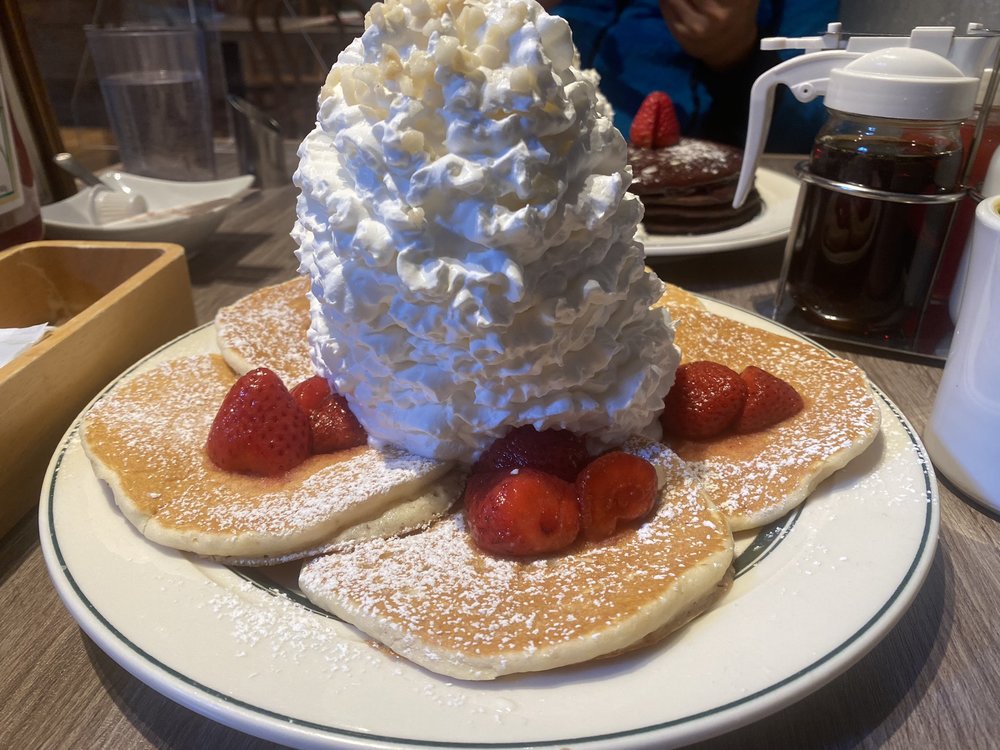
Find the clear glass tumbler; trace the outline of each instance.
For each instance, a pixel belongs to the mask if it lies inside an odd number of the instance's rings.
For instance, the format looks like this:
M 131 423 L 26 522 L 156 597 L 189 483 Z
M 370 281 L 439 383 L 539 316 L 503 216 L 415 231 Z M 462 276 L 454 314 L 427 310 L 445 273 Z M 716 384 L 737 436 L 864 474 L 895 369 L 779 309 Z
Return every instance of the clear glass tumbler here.
M 211 111 L 205 50 L 201 29 L 194 26 L 140 27 L 86 27 L 86 33 L 112 129 L 117 141 L 124 170 L 131 173 L 170 180 L 207 180 L 216 177 Z

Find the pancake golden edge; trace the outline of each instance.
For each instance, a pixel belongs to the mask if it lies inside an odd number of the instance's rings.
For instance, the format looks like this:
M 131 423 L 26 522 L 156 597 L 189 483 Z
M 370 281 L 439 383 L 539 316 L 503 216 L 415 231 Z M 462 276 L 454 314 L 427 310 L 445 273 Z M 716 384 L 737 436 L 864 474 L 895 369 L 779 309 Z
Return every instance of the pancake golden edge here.
M 343 619 L 399 655 L 433 672 L 458 679 L 487 680 L 510 674 L 547 670 L 613 655 L 658 641 L 707 609 L 730 585 L 734 542 L 726 519 L 702 493 L 699 481 L 668 447 L 635 437 L 624 447 L 654 463 L 660 479 L 660 498 L 652 517 L 601 542 L 579 542 L 562 554 L 524 561 L 494 556 L 477 548 L 465 529 L 461 511 L 444 517 L 421 533 L 366 542 L 306 561 L 300 571 L 299 587 L 313 603 Z
M 709 312 L 695 296 L 672 286 L 661 301 L 669 308 L 676 327 L 675 342 L 682 352 L 682 362 L 710 360 L 724 364 L 738 372 L 753 364 L 789 382 L 803 398 L 804 408 L 796 415 L 760 432 L 695 441 L 666 436 L 662 440 L 681 456 L 693 470 L 700 473 L 735 532 L 755 528 L 774 521 L 802 503 L 824 479 L 843 467 L 869 447 L 880 431 L 881 413 L 864 372 L 854 364 L 813 345 L 755 327 Z
M 203 555 L 223 564 L 250 567 L 282 564 L 329 553 L 343 547 L 372 539 L 419 532 L 450 510 L 461 496 L 465 484 L 466 474 L 464 470 L 456 468 L 417 491 L 416 497 L 404 497 L 398 502 L 371 518 L 359 521 L 338 531 L 316 547 L 291 553 L 252 557 Z
M 107 483 L 123 515 L 150 540 L 176 549 L 247 563 L 268 564 L 314 553 L 350 527 L 368 523 L 403 502 L 430 502 L 442 513 L 457 496 L 457 482 L 447 492 L 431 492 L 430 485 L 445 476 L 451 465 L 391 448 L 380 450 L 367 447 L 314 456 L 279 477 L 253 477 L 220 470 L 208 458 L 203 447 L 217 409 L 236 377 L 219 355 L 204 354 L 172 360 L 123 380 L 95 403 L 83 420 L 82 443 L 98 477 Z

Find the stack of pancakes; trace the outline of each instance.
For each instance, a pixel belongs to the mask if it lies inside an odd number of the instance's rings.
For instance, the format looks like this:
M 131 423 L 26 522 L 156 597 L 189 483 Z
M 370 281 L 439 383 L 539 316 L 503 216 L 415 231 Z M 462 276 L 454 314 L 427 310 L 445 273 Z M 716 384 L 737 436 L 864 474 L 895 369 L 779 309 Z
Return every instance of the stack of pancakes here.
M 237 373 L 267 365 L 294 381 L 308 376 L 306 280 L 299 279 L 260 291 L 219 313 L 217 331 L 222 358 L 208 354 L 176 360 L 126 379 L 99 400 L 84 419 L 83 443 L 98 475 L 107 482 L 123 514 L 153 541 L 192 553 L 247 564 L 266 564 L 303 557 L 299 584 L 310 600 L 417 664 L 452 678 L 481 679 L 553 668 L 608 656 L 655 642 L 707 609 L 729 588 L 734 530 L 768 523 L 803 501 L 816 483 L 865 449 L 878 432 L 879 412 L 861 370 L 813 347 L 711 314 L 696 298 L 672 286 L 663 301 L 677 321 L 678 340 L 686 360 L 710 358 L 738 369 L 752 362 L 792 382 L 806 403 L 800 414 L 763 432 L 698 443 L 679 441 L 670 445 L 634 438 L 622 448 L 647 458 L 657 469 L 661 493 L 651 516 L 601 542 L 580 541 L 564 553 L 524 561 L 484 553 L 469 540 L 458 500 L 465 470 L 397 451 L 366 447 L 313 458 L 278 478 L 247 477 L 220 471 L 205 457 L 203 447 L 214 413 Z M 274 338 L 277 313 L 284 341 Z
M 691 138 L 683 138 L 675 146 L 660 148 L 644 148 L 629 144 L 628 160 L 633 172 L 633 182 L 629 190 L 639 196 L 645 207 L 643 224 L 647 232 L 658 234 L 702 234 L 720 231 L 742 225 L 761 213 L 762 201 L 754 188 L 744 204 L 736 210 L 732 205 L 743 159 L 743 151 L 732 146 Z

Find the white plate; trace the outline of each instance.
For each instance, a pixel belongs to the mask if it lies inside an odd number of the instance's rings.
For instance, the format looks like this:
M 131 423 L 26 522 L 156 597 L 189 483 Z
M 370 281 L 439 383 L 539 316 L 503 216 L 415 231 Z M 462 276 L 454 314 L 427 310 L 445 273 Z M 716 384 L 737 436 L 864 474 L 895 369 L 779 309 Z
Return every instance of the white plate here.
M 699 235 L 664 235 L 647 233 L 642 227 L 636 236 L 644 242 L 646 255 L 652 257 L 663 257 L 704 254 L 756 246 L 785 239 L 791 229 L 800 181 L 786 175 L 766 168 L 758 168 L 756 176 L 756 186 L 763 202 L 763 209 L 754 219 L 738 227 L 714 233 Z
M 140 242 L 145 241 L 177 243 L 185 247 L 189 255 L 195 253 L 220 225 L 232 204 L 195 214 L 179 213 L 140 220 L 102 225 L 96 224 L 90 210 L 90 198 L 93 188 L 87 188 L 64 200 L 42 207 L 41 211 L 47 239 L 112 241 Z M 105 180 L 114 180 L 145 197 L 150 212 L 177 210 L 194 204 L 236 196 L 250 187 L 254 179 L 252 174 L 220 180 L 186 182 L 162 180 L 120 172 L 114 172 L 104 176 Z
M 64 603 L 90 637 L 116 661 L 154 689 L 199 713 L 248 733 L 293 746 L 332 748 L 412 748 L 443 744 L 453 748 L 573 747 L 590 749 L 666 748 L 713 736 L 771 713 L 815 690 L 855 662 L 887 633 L 913 600 L 932 562 L 938 532 L 939 510 L 933 470 L 919 439 L 899 411 L 879 392 L 885 428 L 869 450 L 823 484 L 802 508 L 752 539 L 741 539 L 737 578 L 731 591 L 709 612 L 659 646 L 593 664 L 484 683 L 463 683 L 433 675 L 374 647 L 350 627 L 297 601 L 295 593 L 254 577 L 149 543 L 118 513 L 108 492 L 95 478 L 80 445 L 77 422 L 70 430 L 50 463 L 40 506 L 41 545 L 50 574 Z M 166 358 L 216 349 L 210 325 L 185 335 L 136 366 L 143 368 Z M 734 308 L 713 304 L 713 309 L 765 328 L 775 325 Z

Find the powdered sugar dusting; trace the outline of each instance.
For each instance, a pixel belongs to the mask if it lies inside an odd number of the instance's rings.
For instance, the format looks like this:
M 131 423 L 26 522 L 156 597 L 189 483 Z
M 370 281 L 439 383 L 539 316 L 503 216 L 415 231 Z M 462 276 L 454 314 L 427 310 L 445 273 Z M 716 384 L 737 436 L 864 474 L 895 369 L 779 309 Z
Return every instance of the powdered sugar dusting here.
M 153 519 L 160 530 L 173 531 L 194 545 L 180 547 L 208 554 L 239 554 L 236 549 L 244 536 L 255 552 L 260 543 L 295 544 L 314 536 L 317 529 L 322 536 L 360 519 L 357 514 L 378 510 L 402 495 L 407 499 L 425 483 L 444 473 L 447 465 L 415 456 L 392 446 L 379 450 L 366 447 L 313 457 L 285 474 L 274 478 L 242 476 L 220 470 L 207 459 L 203 447 L 217 409 L 235 377 L 217 355 L 198 355 L 171 361 L 120 384 L 93 408 L 85 421 L 85 441 L 89 452 L 105 469 L 116 491 L 116 499 L 143 517 Z M 222 552 L 204 549 L 214 540 L 225 545 Z M 285 550 L 274 550 L 263 550 L 275 555 Z
M 812 345 L 767 332 L 690 306 L 672 308 L 684 361 L 711 359 L 739 371 L 752 363 L 792 383 L 803 399 L 806 407 L 797 415 L 761 432 L 702 442 L 667 438 L 667 442 L 690 464 L 689 470 L 711 482 L 720 508 L 728 515 L 735 530 L 754 527 L 773 520 L 804 500 L 817 481 L 843 465 L 870 444 L 879 430 L 881 415 L 863 372 L 850 362 L 835 357 Z
M 726 149 L 715 143 L 696 139 L 684 138 L 675 146 L 655 150 L 661 162 L 672 167 L 684 167 L 697 165 L 710 174 L 720 174 L 731 161 L 732 155 L 730 150 Z
M 384 669 L 385 656 L 370 648 L 367 642 L 353 635 L 343 626 L 315 614 L 285 596 L 264 594 L 245 581 L 230 579 L 225 589 L 219 589 L 196 606 L 211 609 L 214 617 L 228 624 L 236 656 L 249 658 L 264 650 L 272 661 L 291 667 L 307 663 L 311 669 L 321 669 L 325 674 L 343 676 L 327 685 L 327 689 L 350 690 L 355 681 L 343 677 L 356 677 L 371 669 Z
M 233 305 L 219 309 L 215 319 L 217 338 L 228 362 L 239 374 L 259 366 L 266 366 L 275 371 L 289 387 L 317 373 L 311 360 L 306 336 L 309 327 L 308 278 L 298 277 L 285 283 L 263 288 L 242 298 Z
M 418 535 L 373 541 L 305 563 L 300 576 L 300 586 L 310 599 L 382 640 L 403 655 L 425 665 L 451 659 L 489 662 L 501 671 L 506 660 L 535 654 L 542 662 L 548 649 L 572 642 L 583 643 L 629 621 L 657 599 L 705 593 L 703 587 L 677 588 L 680 576 L 719 555 L 725 561 L 711 575 L 710 589 L 729 565 L 732 541 L 726 524 L 711 505 L 700 499 L 696 485 L 682 473 L 682 463 L 665 448 L 647 444 L 647 449 L 667 475 L 662 500 L 653 518 L 603 543 L 580 543 L 564 554 L 541 559 L 517 560 L 486 555 L 469 540 L 461 513 L 452 514 Z M 430 667 L 447 671 L 445 664 Z
M 707 183 L 726 178 L 735 178 L 742 163 L 742 151 L 733 147 L 699 139 L 682 138 L 679 143 L 671 147 L 652 149 L 629 146 L 628 160 L 633 169 L 633 182 L 630 190 L 643 195 L 645 191 Z
M 881 431 L 883 460 L 888 461 L 899 467 L 894 471 L 870 471 L 855 479 L 855 486 L 861 497 L 875 497 L 886 498 L 886 502 L 889 507 L 914 503 L 924 506 L 928 501 L 927 479 L 922 473 L 906 472 L 902 467 L 914 464 L 928 465 L 930 460 L 924 452 L 922 446 L 904 429 Z M 899 417 L 891 412 L 891 406 L 883 405 L 883 418 L 888 421 Z

